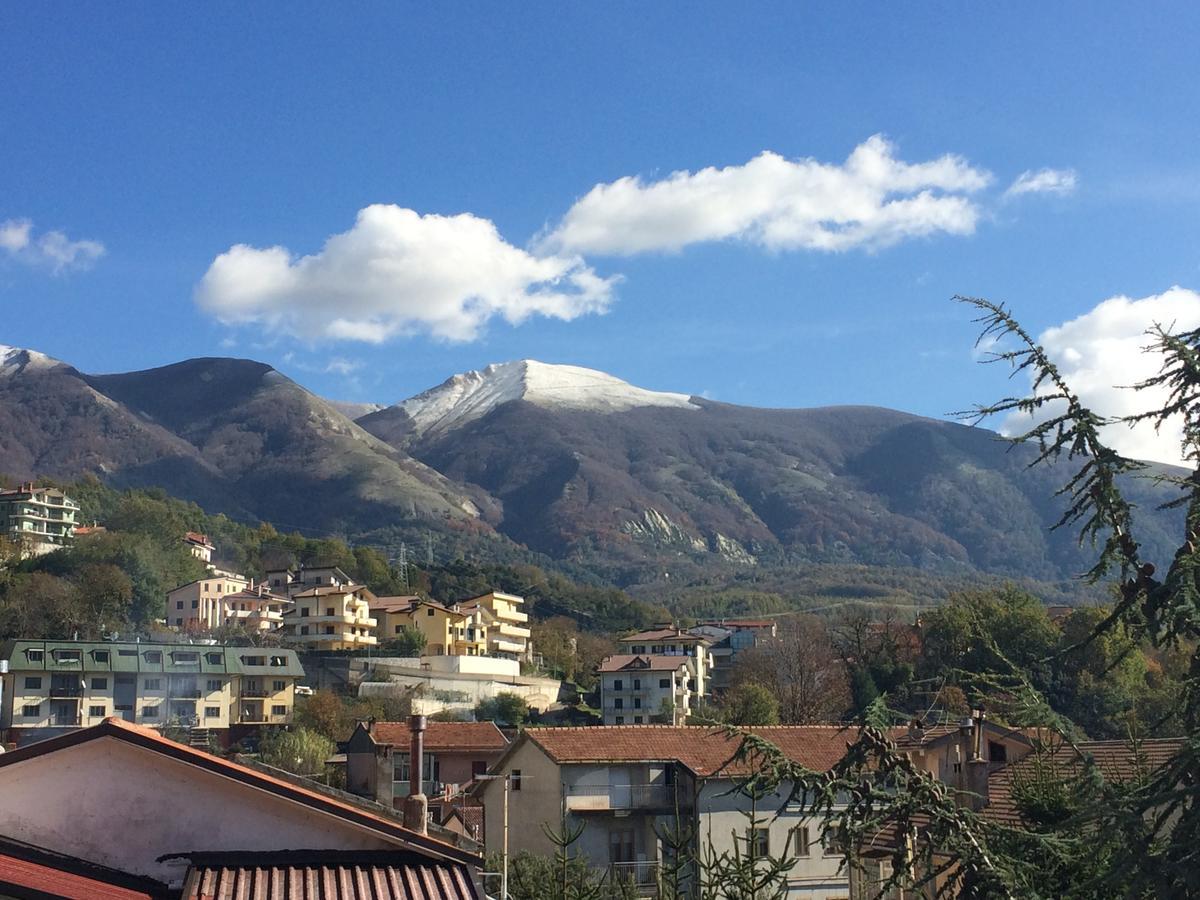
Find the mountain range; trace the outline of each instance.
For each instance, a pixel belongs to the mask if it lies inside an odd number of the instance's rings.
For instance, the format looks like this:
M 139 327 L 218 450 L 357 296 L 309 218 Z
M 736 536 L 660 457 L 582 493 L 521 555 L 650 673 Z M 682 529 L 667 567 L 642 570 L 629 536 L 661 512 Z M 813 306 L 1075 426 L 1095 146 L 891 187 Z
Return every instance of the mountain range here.
M 1046 580 L 1065 579 L 1087 568 L 1093 554 L 1065 530 L 1051 531 L 1063 505 L 1053 494 L 1067 472 L 1060 466 L 1030 468 L 1031 453 L 984 429 L 873 407 L 761 409 L 639 388 L 595 370 L 523 360 L 465 373 L 390 407 L 324 401 L 264 363 L 209 357 L 126 374 L 90 375 L 35 351 L 0 346 L 0 472 L 11 478 L 97 476 L 115 486 L 157 486 L 213 511 L 306 532 L 375 537 L 423 529 L 454 545 L 527 550 L 592 571 L 604 581 L 637 586 L 670 574 L 694 580 L 822 563 L 911 567 L 937 573 L 984 573 Z M 1149 555 L 1168 548 L 1176 514 L 1156 510 L 1166 490 L 1148 479 L 1129 483 Z

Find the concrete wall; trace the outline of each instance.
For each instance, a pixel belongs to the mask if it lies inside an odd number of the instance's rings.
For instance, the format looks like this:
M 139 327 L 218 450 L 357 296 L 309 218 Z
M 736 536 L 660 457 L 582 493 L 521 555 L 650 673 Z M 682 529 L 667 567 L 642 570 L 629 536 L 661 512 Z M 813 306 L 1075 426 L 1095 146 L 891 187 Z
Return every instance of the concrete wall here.
M 369 665 L 373 667 L 398 667 L 404 669 L 422 669 L 441 674 L 474 674 L 513 678 L 520 676 L 520 666 L 519 661 L 495 657 L 459 655 L 441 655 L 418 657 L 374 657 L 369 660 Z
M 509 791 L 509 853 L 514 854 L 523 850 L 542 855 L 553 855 L 555 848 L 541 830 L 540 823 L 548 822 L 555 826 L 560 822 L 562 793 L 559 767 L 531 742 L 524 742 L 494 774 L 510 775 L 515 770 L 521 770 L 521 789 Z M 501 780 L 486 782 L 483 791 L 484 813 L 484 839 L 488 852 L 501 852 L 503 836 L 503 784 Z

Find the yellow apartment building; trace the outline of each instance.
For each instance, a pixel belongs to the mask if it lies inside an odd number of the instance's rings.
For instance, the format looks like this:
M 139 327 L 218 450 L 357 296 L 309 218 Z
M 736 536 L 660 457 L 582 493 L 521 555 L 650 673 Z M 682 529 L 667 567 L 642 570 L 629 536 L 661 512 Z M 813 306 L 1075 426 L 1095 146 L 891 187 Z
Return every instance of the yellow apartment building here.
M 466 610 L 446 606 L 414 596 L 377 598 L 371 602 L 371 613 L 379 619 L 381 640 L 391 640 L 405 627 L 413 628 L 425 636 L 427 642 L 422 655 L 431 656 L 454 655 L 485 655 L 487 651 L 487 627 L 482 623 L 483 615 L 479 609 Z
M 456 604 L 455 608 L 472 615 L 478 613 L 481 623 L 486 629 L 487 655 L 527 661 L 532 659 L 532 649 L 531 632 L 528 626 L 529 618 L 522 608 L 525 601 L 519 596 L 493 591 Z
M 377 619 L 370 614 L 370 602 L 375 597 L 365 586 L 351 584 L 308 587 L 291 594 L 292 607 L 283 614 L 281 633 L 287 643 L 300 647 L 325 650 L 358 650 L 377 645 Z

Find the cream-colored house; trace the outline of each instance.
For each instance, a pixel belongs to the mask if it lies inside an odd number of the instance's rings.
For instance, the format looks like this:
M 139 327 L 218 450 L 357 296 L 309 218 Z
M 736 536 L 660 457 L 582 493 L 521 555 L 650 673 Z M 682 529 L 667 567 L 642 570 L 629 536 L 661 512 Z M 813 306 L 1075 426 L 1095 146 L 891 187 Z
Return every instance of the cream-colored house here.
M 511 823 L 548 822 L 556 827 L 565 811 L 568 827 L 584 827 L 573 848 L 594 865 L 608 867 L 613 878 L 629 881 L 645 892 L 652 890 L 669 851 L 660 835 L 690 831 L 697 836 L 695 849 L 745 853 L 751 840 L 759 852 L 794 860 L 787 880 L 789 897 L 819 900 L 849 896 L 849 876 L 841 869 L 842 853 L 813 817 L 787 802 L 788 785 L 776 794 L 754 800 L 737 788 L 748 769 L 730 764 L 741 739 L 706 726 L 604 726 L 579 728 L 527 728 L 490 772 L 503 778 L 482 782 L 475 792 L 484 800 L 484 838 L 489 853 L 499 851 L 503 837 L 504 791 L 508 784 L 509 851 L 553 855 L 554 845 L 540 828 L 511 827 Z M 853 735 L 839 725 L 758 727 L 754 731 L 778 746 L 790 759 L 821 771 L 840 758 Z
M 264 585 L 256 585 L 249 579 L 236 575 L 220 575 L 210 572 L 210 576 L 176 588 L 168 593 L 166 615 L 168 626 L 190 631 L 204 631 L 230 624 L 240 624 L 253 630 L 267 631 L 279 628 L 283 620 L 283 614 L 292 604 L 286 594 L 275 594 Z
M 455 608 L 470 615 L 479 614 L 479 621 L 487 630 L 487 654 L 525 661 L 531 660 L 533 652 L 528 614 L 523 611 L 524 598 L 496 591 L 491 592 L 454 604 Z
M 8 660 L 8 673 L 0 677 L 4 695 L 0 699 L 0 733 L 19 744 L 100 722 L 110 717 L 154 727 L 177 726 L 215 733 L 220 741 L 230 732 L 266 725 L 285 725 L 291 722 L 296 682 L 305 674 L 294 651 L 218 645 L 12 640 L 0 645 L 0 659 Z
M 290 569 L 267 571 L 265 583 L 276 594 L 287 594 L 293 605 L 283 613 L 281 631 L 284 640 L 294 646 L 311 649 L 330 650 L 360 650 L 377 645 L 377 619 L 371 615 L 370 604 L 376 597 L 366 586 L 355 584 L 339 567 L 306 567 L 297 572 Z
M 618 641 L 619 652 L 605 659 L 597 670 L 600 682 L 603 722 L 608 725 L 647 724 L 654 723 L 683 725 L 708 694 L 713 658 L 708 652 L 711 642 L 704 636 L 665 626 L 622 637 Z
M 331 789 L 313 790 L 301 779 L 289 780 L 174 742 L 148 729 L 110 718 L 98 725 L 0 755 L 0 833 L 8 839 L 160 882 L 164 890 L 142 893 L 106 891 L 103 897 L 180 897 L 184 900 L 244 896 L 253 883 L 253 896 L 282 897 L 272 886 L 284 882 L 298 886 L 302 896 L 304 884 L 322 885 L 336 896 L 359 896 L 353 885 L 400 885 L 392 896 L 409 896 L 407 885 L 433 885 L 437 896 L 452 900 L 479 900 L 482 858 L 444 838 L 406 827 L 395 815 Z M 97 893 L 60 891 L 61 881 L 18 896 L 101 896 Z

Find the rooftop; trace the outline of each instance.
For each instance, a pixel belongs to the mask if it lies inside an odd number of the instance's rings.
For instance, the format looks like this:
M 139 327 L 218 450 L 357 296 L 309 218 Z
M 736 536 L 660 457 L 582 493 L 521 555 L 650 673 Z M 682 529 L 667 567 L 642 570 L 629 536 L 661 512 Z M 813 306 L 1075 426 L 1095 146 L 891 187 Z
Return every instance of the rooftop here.
M 731 733 L 722 727 L 649 725 L 619 726 L 528 728 L 522 733 L 556 762 L 586 764 L 678 761 L 700 777 L 746 775 L 752 768 L 745 763 L 732 764 L 742 742 L 742 735 Z M 830 725 L 756 727 L 745 730 L 771 742 L 791 760 L 817 771 L 826 771 L 842 758 L 849 743 L 857 738 L 857 730 L 852 726 Z
M 509 742 L 493 722 L 428 722 L 424 736 L 424 744 L 426 752 L 466 750 L 502 751 L 507 748 Z M 375 722 L 369 733 L 377 743 L 407 747 L 411 741 L 411 731 L 407 722 Z
M 658 654 L 615 654 L 604 659 L 596 671 L 603 673 L 608 673 L 628 670 L 675 671 L 688 664 L 691 660 L 691 656 Z
M 657 628 L 639 632 L 618 638 L 619 643 L 635 642 L 664 642 L 671 641 L 685 643 L 708 643 L 707 638 L 691 634 L 678 628 L 671 627 L 669 628 Z

